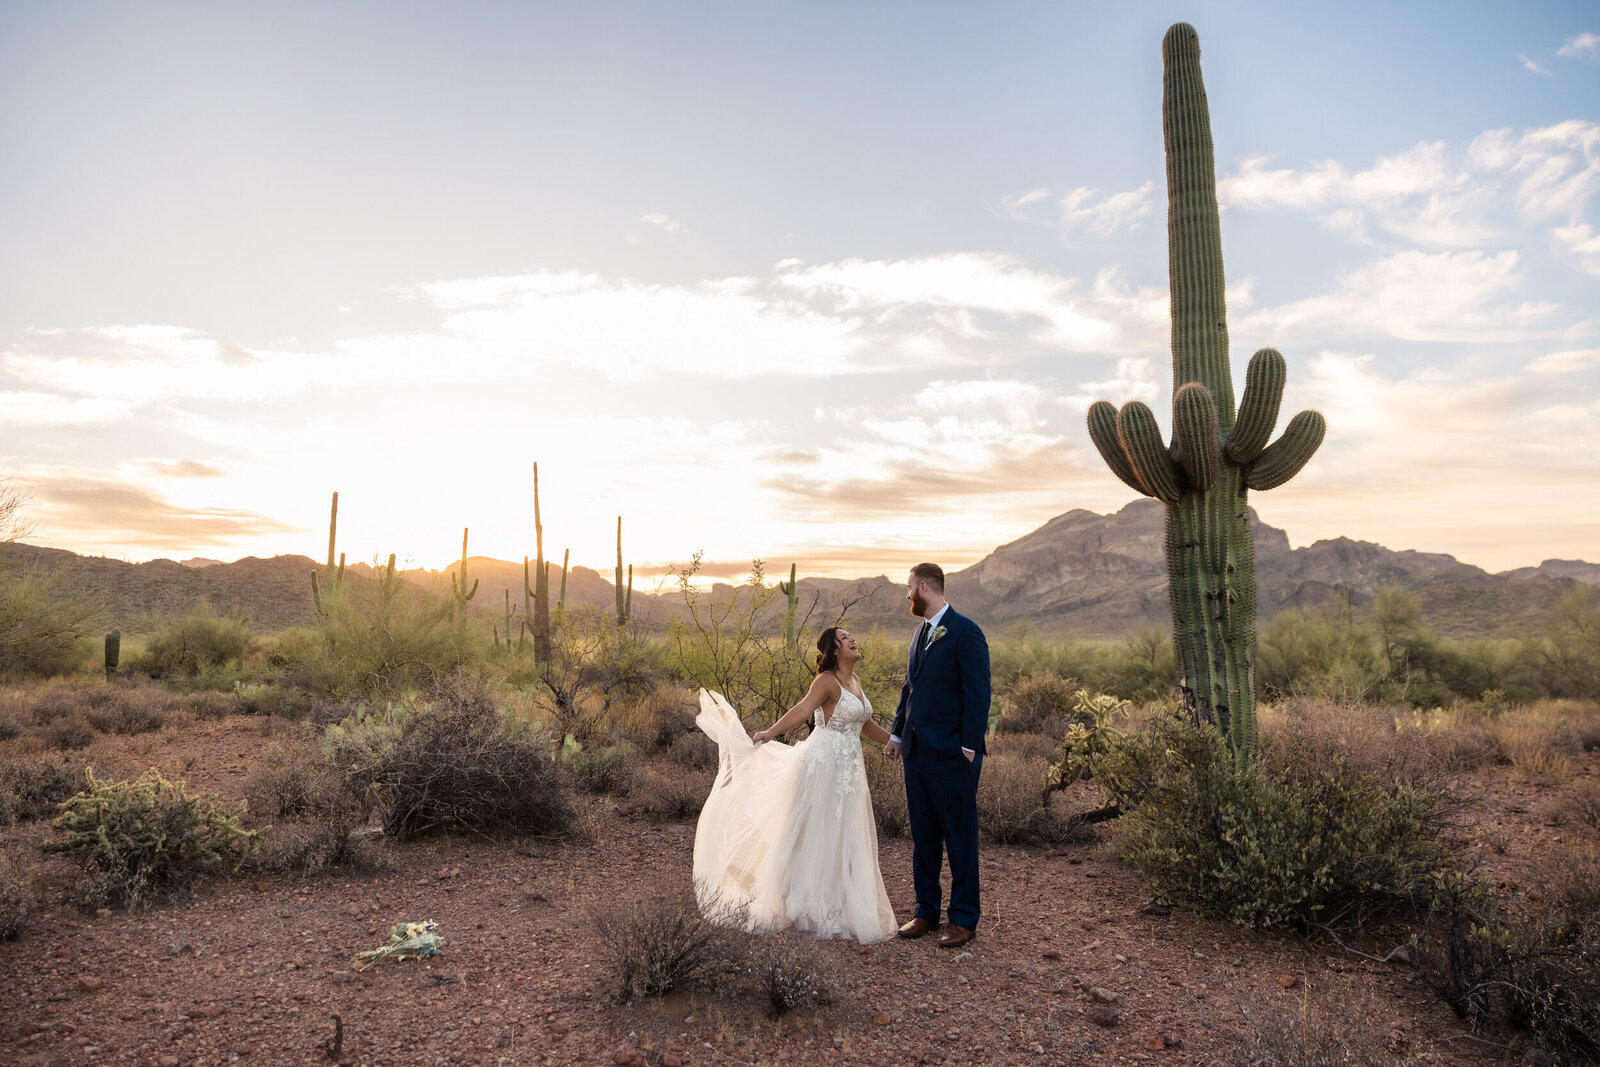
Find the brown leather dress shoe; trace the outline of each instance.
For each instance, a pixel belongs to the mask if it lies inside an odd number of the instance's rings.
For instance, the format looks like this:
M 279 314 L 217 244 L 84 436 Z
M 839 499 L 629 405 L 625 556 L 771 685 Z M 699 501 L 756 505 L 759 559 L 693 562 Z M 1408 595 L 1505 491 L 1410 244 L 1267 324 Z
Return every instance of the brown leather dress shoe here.
M 898 937 L 909 939 L 919 938 L 925 934 L 938 929 L 939 925 L 938 921 L 931 921 L 920 917 L 916 917 L 898 928 Z
M 968 944 L 975 936 L 975 930 L 962 927 L 951 923 L 939 938 L 938 945 L 942 948 L 956 948 Z

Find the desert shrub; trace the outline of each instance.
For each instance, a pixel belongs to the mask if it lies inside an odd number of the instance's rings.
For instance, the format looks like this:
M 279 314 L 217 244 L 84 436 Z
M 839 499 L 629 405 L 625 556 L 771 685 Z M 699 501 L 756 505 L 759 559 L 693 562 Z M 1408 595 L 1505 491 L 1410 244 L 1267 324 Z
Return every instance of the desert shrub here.
M 979 826 L 996 842 L 1002 844 L 1044 844 L 1083 840 L 1087 827 L 1073 817 L 1064 815 L 1050 804 L 1051 796 L 1045 789 L 1049 760 L 1002 752 L 985 756 L 979 781 L 977 800 Z
M 1594 833 L 1600 833 L 1600 782 L 1587 780 L 1575 784 L 1559 808 L 1559 813 L 1563 819 Z
M 630 790 L 634 776 L 633 760 L 628 750 L 619 746 L 584 746 L 562 760 L 561 765 L 581 790 L 594 794 L 626 795 Z
M 103 733 L 122 735 L 134 735 L 160 729 L 181 705 L 179 698 L 155 688 L 107 687 L 89 694 L 88 709 L 85 713 L 88 722 L 95 729 Z
M 244 783 L 244 791 L 251 812 L 259 818 L 277 820 L 338 811 L 353 805 L 337 770 L 317 742 L 304 733 L 276 738 L 267 745 L 256 768 Z
M 0 941 L 14 940 L 24 928 L 33 908 L 34 900 L 33 883 L 30 873 L 9 854 L 0 853 Z
M 1347 609 L 1317 612 L 1296 608 L 1280 613 L 1264 627 L 1259 637 L 1257 656 L 1257 682 L 1263 694 L 1273 698 L 1289 696 L 1314 696 L 1346 701 L 1359 701 L 1375 693 L 1389 674 L 1387 665 L 1382 663 L 1370 632 L 1353 624 Z
M 1128 733 L 1095 760 L 1093 771 L 1102 788 L 1111 788 L 1125 810 L 1120 847 L 1124 859 L 1163 895 L 1243 925 L 1355 927 L 1377 914 L 1431 903 L 1438 882 L 1460 869 L 1460 849 L 1442 836 L 1450 805 L 1444 787 L 1424 775 L 1396 778 L 1373 772 L 1347 774 L 1344 757 L 1264 740 L 1256 766 L 1239 769 L 1224 739 L 1213 729 L 1176 714 L 1152 719 L 1148 733 Z
M 52 748 L 65 751 L 85 748 L 95 740 L 97 733 L 84 712 L 79 711 L 57 717 L 48 724 L 38 729 L 37 734 Z
M 70 576 L 64 569 L 9 563 L 0 567 L 0 676 L 51 676 L 71 672 L 80 666 L 82 640 L 89 636 L 97 607 L 85 594 L 73 591 Z
M 1093 649 L 1070 634 L 1049 638 L 1023 630 L 995 637 L 990 642 L 991 676 L 997 689 L 1006 689 L 1021 679 L 1036 675 L 1053 675 L 1060 678 L 1084 677 L 1090 670 L 1095 657 Z
M 246 831 L 238 824 L 244 805 L 229 813 L 212 797 L 189 794 L 183 783 L 167 781 L 153 768 L 133 781 L 99 781 L 89 774 L 89 789 L 64 801 L 52 826 L 60 837 L 38 845 L 43 851 L 70 853 L 81 868 L 78 899 L 84 907 L 142 905 L 161 894 L 188 886 L 198 875 L 224 865 L 239 866 L 254 848 L 259 832 Z
M 614 994 L 619 1003 L 707 984 L 742 969 L 746 957 L 744 944 L 736 928 L 743 925 L 743 916 L 734 909 L 715 905 L 702 909 L 691 890 L 685 889 L 642 899 L 617 901 L 594 908 L 589 915 L 602 949 L 611 966 Z
M 766 1003 L 775 1019 L 789 1012 L 831 1002 L 823 959 L 813 939 L 790 931 L 763 935 L 746 947 L 750 960 L 748 970 L 757 992 Z
M 264 657 L 281 682 L 321 696 L 336 699 L 394 697 L 423 685 L 473 668 L 482 661 L 482 643 L 465 612 L 456 612 L 453 599 L 435 589 L 422 589 L 396 573 L 380 567 L 370 576 L 348 571 L 338 590 L 324 589 L 321 602 L 326 612 L 315 631 L 292 631 L 279 636 Z
M 712 782 L 710 772 L 703 774 L 691 771 L 675 763 L 663 761 L 651 761 L 640 767 L 631 785 L 629 797 L 638 810 L 661 818 L 684 819 L 698 814 L 709 794 Z
M 1063 737 L 1070 722 L 1075 721 L 1074 698 L 1081 687 L 1078 683 L 1050 672 L 1039 672 L 1023 676 L 1001 693 L 1002 712 L 995 726 L 996 733 L 1022 733 L 1047 735 L 1058 741 Z
M 1180 673 L 1171 630 L 1150 626 L 1126 636 L 1119 642 L 1099 650 L 1087 673 L 1078 675 L 1091 681 L 1095 690 L 1124 700 L 1145 701 L 1162 699 L 1174 691 Z
M 709 774 L 718 767 L 719 753 L 716 743 L 697 728 L 693 732 L 681 734 L 675 738 L 667 749 L 666 757 L 669 762 L 696 774 Z
M 624 703 L 613 720 L 619 736 L 646 752 L 670 747 L 681 735 L 700 732 L 695 722 L 699 709 L 697 694 L 683 685 L 663 684 L 652 688 L 638 699 Z
M 242 617 L 224 618 L 217 615 L 203 598 L 185 618 L 160 626 L 149 637 L 142 652 L 130 661 L 128 669 L 158 678 L 196 678 L 204 669 L 213 669 L 237 662 L 250 653 L 255 645 L 250 620 Z
M 1443 758 L 1427 732 L 1399 720 L 1393 707 L 1314 697 L 1288 699 L 1258 708 L 1261 738 L 1268 742 L 1261 748 L 1261 760 L 1268 771 L 1337 761 L 1348 776 L 1369 777 L 1383 784 L 1396 784 L 1433 775 L 1458 766 L 1456 762 Z
M 51 755 L 39 757 L 12 757 L 0 759 L 0 826 L 39 818 L 53 813 L 60 802 L 88 788 L 89 778 L 83 764 L 73 764 L 63 757 Z
M 13 708 L 0 706 L 0 741 L 7 741 L 19 736 L 23 733 L 24 723 L 15 712 Z
M 277 822 L 267 829 L 259 845 L 248 861 L 249 868 L 256 871 L 312 876 L 334 871 L 345 873 L 368 874 L 391 869 L 393 864 L 375 833 L 368 833 L 363 826 L 333 814 Z
M 377 714 L 356 716 L 328 728 L 323 738 L 332 763 L 365 802 L 380 807 L 384 832 L 401 840 L 436 831 L 458 830 L 488 835 L 566 835 L 575 831 L 575 819 L 568 788 L 547 744 L 524 720 L 501 712 L 484 694 L 458 691 L 403 702 Z
M 1526 1036 L 1556 1062 L 1573 1065 L 1594 1063 L 1600 1055 L 1600 856 L 1562 850 L 1546 856 L 1532 879 L 1542 887 L 1515 915 L 1500 915 L 1486 898 L 1454 901 L 1421 943 L 1420 963 L 1433 988 L 1461 1016 L 1478 1025 L 1501 1025 Z
M 900 838 L 909 834 L 909 820 L 903 770 L 901 762 L 869 756 L 865 761 L 866 774 L 876 826 L 881 838 Z

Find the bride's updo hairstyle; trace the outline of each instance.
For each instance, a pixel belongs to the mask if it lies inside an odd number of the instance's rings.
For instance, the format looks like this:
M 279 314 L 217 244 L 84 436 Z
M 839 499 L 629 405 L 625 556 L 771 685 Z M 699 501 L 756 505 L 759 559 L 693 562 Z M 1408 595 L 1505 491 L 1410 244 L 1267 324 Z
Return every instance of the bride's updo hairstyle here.
M 839 628 L 835 626 L 822 631 L 816 643 L 817 653 L 815 662 L 817 674 L 832 672 L 838 667 L 839 638 Z

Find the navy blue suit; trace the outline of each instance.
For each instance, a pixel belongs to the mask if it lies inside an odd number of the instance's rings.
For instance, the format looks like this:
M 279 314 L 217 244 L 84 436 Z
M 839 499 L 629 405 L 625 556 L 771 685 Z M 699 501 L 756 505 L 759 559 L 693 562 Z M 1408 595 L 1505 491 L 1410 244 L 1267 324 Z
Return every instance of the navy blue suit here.
M 907 675 L 891 733 L 901 739 L 913 853 L 913 879 L 916 897 L 916 916 L 935 923 L 940 920 L 942 899 L 941 870 L 947 853 L 951 872 L 951 894 L 945 914 L 951 924 L 975 930 L 979 917 L 977 788 L 984 755 L 990 703 L 990 666 L 987 642 L 977 623 L 949 608 L 939 623 L 945 632 L 923 651 L 928 634 L 927 624 L 918 627 L 908 657 Z M 961 748 L 972 749 L 977 755 L 968 762 Z

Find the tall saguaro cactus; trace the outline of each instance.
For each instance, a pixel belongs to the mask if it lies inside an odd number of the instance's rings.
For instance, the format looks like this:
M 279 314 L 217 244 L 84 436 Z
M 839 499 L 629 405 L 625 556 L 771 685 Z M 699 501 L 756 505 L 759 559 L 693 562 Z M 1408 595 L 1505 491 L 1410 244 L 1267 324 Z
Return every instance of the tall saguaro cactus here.
M 338 554 L 337 569 L 335 569 L 335 555 L 338 505 L 338 492 L 334 491 L 332 495 L 330 515 L 328 551 L 326 574 L 330 595 L 337 595 L 341 589 L 344 574 L 345 558 L 343 553 Z M 316 572 L 313 570 L 311 577 L 315 607 L 319 614 L 326 616 L 328 611 L 324 604 Z
M 478 589 L 478 580 L 474 579 L 469 589 L 467 585 L 468 551 L 468 528 L 463 528 L 462 558 L 458 574 L 451 574 L 452 592 L 457 613 L 464 611 Z
M 626 597 L 624 593 L 624 569 L 622 547 L 622 519 L 619 515 L 617 522 L 617 549 L 615 577 L 616 620 L 618 628 L 624 627 L 631 615 L 632 573 L 632 564 L 628 565 L 626 576 Z M 565 573 L 563 579 L 563 601 L 565 592 Z
M 541 663 L 549 662 L 551 653 L 551 628 L 549 602 L 549 575 L 543 552 L 543 533 L 539 494 L 538 463 L 533 463 L 536 544 L 536 567 L 533 594 L 533 612 L 528 615 L 534 630 L 535 659 Z M 528 584 L 525 559 L 525 615 L 527 611 Z
M 1110 468 L 1125 484 L 1166 504 L 1166 550 L 1176 646 L 1184 674 L 1185 700 L 1194 713 L 1223 730 L 1240 765 L 1248 764 L 1255 737 L 1253 536 L 1248 522 L 1247 490 L 1270 490 L 1294 477 L 1310 459 L 1326 433 L 1322 413 L 1304 410 L 1292 419 L 1277 442 L 1267 444 L 1277 419 L 1285 378 L 1285 360 L 1275 349 L 1261 349 L 1249 361 L 1243 398 L 1235 410 L 1228 346 L 1219 217 L 1209 112 L 1201 74 L 1198 34 L 1181 22 L 1169 28 L 1162 42 L 1164 69 L 1163 122 L 1166 157 L 1172 357 L 1174 381 L 1172 443 L 1164 445 L 1150 407 L 1135 400 L 1118 409 L 1100 400 L 1088 412 L 1089 435 Z
M 785 595 L 787 601 L 785 619 L 785 645 L 788 650 L 793 651 L 796 643 L 796 634 L 795 629 L 798 604 L 797 564 L 792 563 L 790 577 L 786 583 L 780 580 L 778 584 L 779 591 Z

